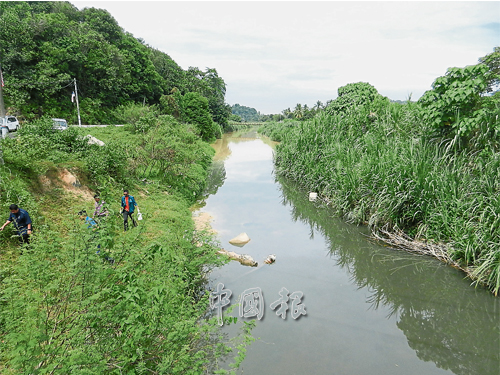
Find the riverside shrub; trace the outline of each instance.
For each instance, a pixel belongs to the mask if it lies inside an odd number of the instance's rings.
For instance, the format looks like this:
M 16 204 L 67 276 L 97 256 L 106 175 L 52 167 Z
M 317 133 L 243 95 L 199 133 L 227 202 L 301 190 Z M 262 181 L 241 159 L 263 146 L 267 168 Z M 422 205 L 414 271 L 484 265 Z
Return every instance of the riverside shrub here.
M 498 92 L 493 95 L 489 94 L 500 81 L 498 51 L 498 46 L 494 52 L 479 60 L 486 62 L 460 68 L 456 67 L 448 69 L 445 75 L 436 79 L 432 85 L 432 89 L 427 91 L 419 100 L 424 109 L 423 118 L 431 127 L 435 136 L 446 141 L 449 146 L 459 150 L 492 148 L 498 151 L 500 140 L 500 123 L 498 116 L 500 109 L 500 97 Z
M 206 185 L 207 173 L 215 151 L 208 143 L 202 141 L 193 131 L 192 127 L 187 124 L 179 123 L 173 116 L 163 115 L 157 118 L 155 126 L 138 138 L 140 143 L 137 148 L 136 163 L 136 173 L 140 178 L 157 179 L 164 186 L 179 193 L 189 201 L 202 194 Z
M 182 100 L 182 107 L 183 115 L 182 117 L 185 122 L 196 125 L 200 135 L 203 140 L 208 142 L 213 141 L 220 135 L 221 131 L 220 126 L 213 121 L 212 118 L 209 107 L 208 99 L 195 92 L 190 92 L 185 94 Z

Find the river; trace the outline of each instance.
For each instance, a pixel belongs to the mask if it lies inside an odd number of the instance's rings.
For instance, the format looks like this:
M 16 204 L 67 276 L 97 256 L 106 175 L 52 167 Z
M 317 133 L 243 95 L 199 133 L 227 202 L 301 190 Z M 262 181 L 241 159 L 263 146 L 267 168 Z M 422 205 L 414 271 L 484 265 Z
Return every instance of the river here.
M 431 258 L 410 254 L 371 242 L 366 227 L 349 224 L 336 217 L 330 209 L 320 202 L 309 202 L 308 194 L 293 183 L 277 178 L 273 172 L 273 144 L 253 130 L 226 134 L 213 146 L 216 150 L 208 196 L 200 211 L 212 215 L 211 227 L 217 231 L 220 244 L 224 249 L 250 255 L 260 264 L 257 268 L 245 267 L 235 260 L 211 273 L 211 287 L 221 283 L 232 292 L 231 304 L 236 304 L 239 296 L 253 287 L 256 293 L 247 301 L 256 303 L 254 312 L 263 314 L 252 333 L 257 340 L 248 347 L 247 355 L 238 373 L 287 375 L 296 374 L 380 375 L 401 374 L 430 375 L 437 374 L 500 375 L 500 300 L 483 288 L 474 288 L 462 273 Z M 243 232 L 247 233 L 252 240 L 241 248 L 233 246 L 227 241 Z M 289 300 L 271 309 L 272 303 L 287 295 L 283 288 L 287 288 Z M 270 254 L 276 254 L 276 262 L 270 266 L 261 262 Z M 230 336 L 235 334 L 233 326 L 224 326 L 222 330 Z M 279 307 L 287 307 L 285 320 Z M 230 315 L 240 316 L 237 306 Z M 252 304 L 244 304 L 245 309 L 251 308 Z

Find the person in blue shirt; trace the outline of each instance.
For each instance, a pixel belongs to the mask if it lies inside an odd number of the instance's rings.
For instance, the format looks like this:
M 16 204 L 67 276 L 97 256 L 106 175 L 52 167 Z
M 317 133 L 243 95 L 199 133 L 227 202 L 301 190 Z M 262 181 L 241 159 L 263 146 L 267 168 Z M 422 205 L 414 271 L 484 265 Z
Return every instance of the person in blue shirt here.
M 32 222 L 28 212 L 25 210 L 20 208 L 15 204 L 11 204 L 9 208 L 10 210 L 10 214 L 8 219 L 0 228 L 0 232 L 8 225 L 13 222 L 19 238 L 21 244 L 25 243 L 29 245 L 29 237 L 32 233 Z
M 138 226 L 132 215 L 134 212 L 134 208 L 138 206 L 133 196 L 129 195 L 128 189 L 123 191 L 123 195 L 121 199 L 121 212 L 123 216 L 124 224 L 124 230 L 127 231 L 128 229 L 128 217 L 130 217 L 132 221 L 134 227 Z

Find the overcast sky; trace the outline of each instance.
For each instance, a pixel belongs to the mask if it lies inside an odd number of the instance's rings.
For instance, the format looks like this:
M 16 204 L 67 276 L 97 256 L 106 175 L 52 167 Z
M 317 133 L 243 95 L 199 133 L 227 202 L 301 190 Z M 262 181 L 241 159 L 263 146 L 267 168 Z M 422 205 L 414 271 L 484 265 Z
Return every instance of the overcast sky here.
M 149 45 L 166 53 L 184 69 L 193 66 L 202 69 L 215 68 L 227 85 L 226 102 L 255 108 L 263 114 L 278 113 L 289 106 L 292 110 L 297 103 L 313 106 L 318 100 L 325 102 L 336 97 L 338 88 L 352 82 L 369 82 L 383 95 L 395 100 L 418 99 L 431 85 L 436 78 L 445 74 L 448 67 L 461 67 L 478 63 L 478 58 L 492 52 L 495 46 L 500 46 L 500 1 L 418 2 L 391 1 L 348 2 L 334 1 L 305 2 L 299 1 L 201 1 L 71 1 L 80 9 L 91 7 L 107 9 L 123 29 L 144 40 Z

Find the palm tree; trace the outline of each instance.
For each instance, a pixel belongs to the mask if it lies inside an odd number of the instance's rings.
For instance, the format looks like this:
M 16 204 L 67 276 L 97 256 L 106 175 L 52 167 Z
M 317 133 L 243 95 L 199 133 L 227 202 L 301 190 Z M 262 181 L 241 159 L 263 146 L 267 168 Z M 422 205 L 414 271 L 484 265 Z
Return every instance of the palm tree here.
M 282 111 L 283 116 L 287 119 L 290 118 L 291 118 L 292 113 L 290 109 L 291 108 L 288 108 Z
M 303 116 L 302 104 L 298 103 L 295 108 L 293 112 L 294 117 L 297 119 L 301 119 Z

